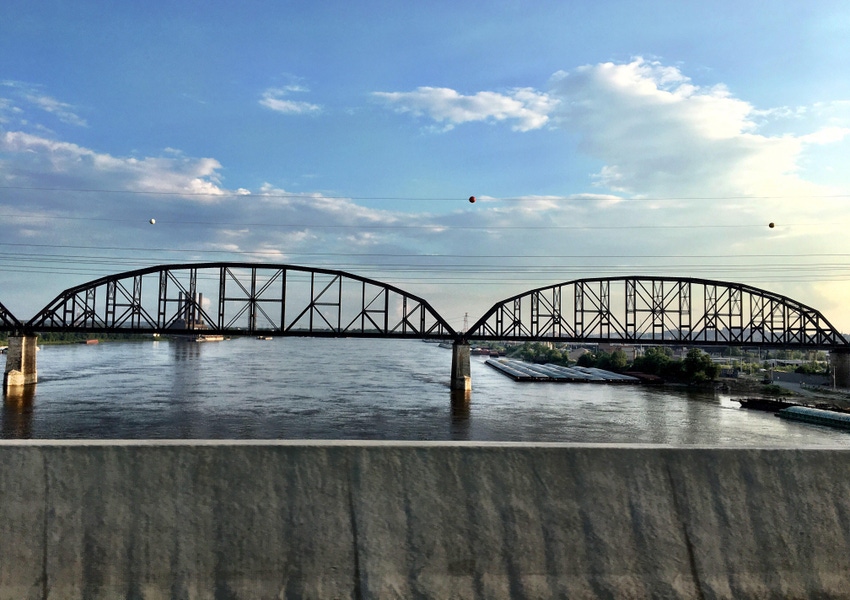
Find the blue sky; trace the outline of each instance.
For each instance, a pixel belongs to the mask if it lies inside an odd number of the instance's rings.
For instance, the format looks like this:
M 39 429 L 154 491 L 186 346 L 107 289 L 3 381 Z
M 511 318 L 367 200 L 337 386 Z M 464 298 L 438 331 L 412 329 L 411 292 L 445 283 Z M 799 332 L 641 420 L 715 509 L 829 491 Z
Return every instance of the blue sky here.
M 339 268 L 393 283 L 426 298 L 459 329 L 466 311 L 472 321 L 497 300 L 533 287 L 596 275 L 680 275 L 739 281 L 788 295 L 822 310 L 833 323 L 850 332 L 847 228 L 850 223 L 850 7 L 846 2 L 428 2 L 145 2 L 4 0 L 0 15 L 0 300 L 20 318 L 28 318 L 63 289 L 103 275 L 159 263 L 219 260 L 275 262 Z

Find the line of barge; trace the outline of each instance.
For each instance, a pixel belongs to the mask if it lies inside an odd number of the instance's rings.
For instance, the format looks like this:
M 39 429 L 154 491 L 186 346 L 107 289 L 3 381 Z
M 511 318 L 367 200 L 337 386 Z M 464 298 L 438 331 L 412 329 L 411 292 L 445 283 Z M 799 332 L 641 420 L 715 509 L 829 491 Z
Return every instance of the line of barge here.
M 551 382 L 568 383 L 585 382 L 608 383 L 641 383 L 638 378 L 596 368 L 574 367 L 566 367 L 550 363 L 542 364 L 534 364 L 512 359 L 501 358 L 497 359 L 490 358 L 485 361 L 487 365 L 516 381 L 529 382 Z

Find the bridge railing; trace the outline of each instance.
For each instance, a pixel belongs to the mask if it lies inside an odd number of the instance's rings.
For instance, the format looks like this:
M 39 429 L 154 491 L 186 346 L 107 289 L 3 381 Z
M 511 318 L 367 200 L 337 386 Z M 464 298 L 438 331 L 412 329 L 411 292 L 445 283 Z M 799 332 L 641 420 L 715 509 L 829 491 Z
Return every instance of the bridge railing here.
M 32 331 L 125 332 L 143 333 L 297 336 L 454 338 L 456 334 L 449 324 L 423 299 L 390 285 L 341 271 L 297 266 L 244 263 L 202 263 L 163 265 L 112 275 L 65 290 L 24 326 Z
M 819 348 L 826 349 L 848 346 L 848 342 L 821 313 L 790 298 L 746 285 L 705 279 L 633 276 L 628 277 L 580 279 L 528 291 L 497 303 L 466 332 L 465 337 L 471 340 L 497 340 L 629 343 L 635 344 L 740 345 Z

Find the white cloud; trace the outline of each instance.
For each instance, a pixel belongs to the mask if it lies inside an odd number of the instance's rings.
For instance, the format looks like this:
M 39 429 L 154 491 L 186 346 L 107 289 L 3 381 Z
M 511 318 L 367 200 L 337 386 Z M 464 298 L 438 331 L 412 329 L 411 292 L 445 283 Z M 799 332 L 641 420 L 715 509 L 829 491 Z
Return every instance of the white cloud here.
M 833 127 L 825 127 L 813 133 L 802 136 L 801 140 L 806 143 L 819 145 L 824 144 L 829 144 L 843 141 L 846 137 L 850 136 L 850 128 L 844 127 Z
M 296 85 L 282 87 L 270 88 L 264 91 L 259 102 L 261 105 L 274 111 L 285 114 L 303 114 L 316 113 L 322 111 L 319 105 L 301 101 L 291 100 L 287 98 L 290 94 L 307 92 L 307 89 Z
M 320 227 L 320 229 L 363 227 L 389 227 L 397 225 L 409 216 L 371 208 L 361 205 L 348 198 L 330 197 L 315 193 L 296 194 L 265 184 L 258 193 L 253 195 L 254 203 L 251 208 L 277 215 L 280 222 L 303 227 L 309 230 L 311 225 Z
M 52 97 L 44 95 L 28 95 L 27 98 L 32 104 L 45 111 L 54 115 L 61 121 L 67 124 L 78 126 L 87 126 L 87 122 L 75 113 L 72 106 L 66 103 L 61 102 Z
M 9 123 L 13 115 L 17 116 L 22 112 L 21 109 L 14 105 L 11 100 L 4 98 L 0 98 L 0 124 L 5 124 Z
M 83 127 L 87 126 L 87 121 L 78 115 L 74 106 L 42 93 L 38 86 L 18 81 L 6 80 L 0 82 L 0 86 L 10 91 L 14 99 L 0 98 L 0 122 L 8 122 L 8 118 L 3 118 L 3 112 L 14 114 L 17 119 L 22 119 L 25 112 L 24 107 L 33 107 L 52 115 L 65 124 Z
M 214 159 L 208 158 L 197 159 L 150 157 L 143 158 L 119 157 L 97 152 L 73 143 L 59 141 L 19 131 L 11 132 L 0 133 L 0 156 L 6 155 L 4 174 L 5 183 L 19 186 L 52 187 L 45 182 L 60 181 L 62 187 L 73 189 L 97 189 L 181 195 L 203 202 L 224 195 L 218 172 L 222 165 Z
M 596 174 L 597 184 L 615 191 L 640 195 L 713 197 L 736 196 L 794 195 L 824 193 L 824 188 L 800 178 L 797 171 L 800 155 L 806 143 L 824 143 L 840 139 L 846 133 L 839 129 L 825 130 L 812 136 L 760 135 L 756 119 L 765 116 L 746 101 L 736 98 L 722 84 L 704 88 L 694 84 L 676 68 L 638 58 L 627 64 L 606 63 L 581 67 L 570 73 L 559 72 L 552 78 L 550 94 L 561 101 L 553 119 L 558 125 L 580 135 L 580 149 L 605 162 L 605 167 Z
M 513 129 L 517 131 L 527 131 L 543 127 L 549 121 L 549 116 L 557 102 L 544 93 L 528 88 L 513 89 L 508 95 L 484 90 L 468 97 L 448 88 L 420 87 L 411 92 L 375 92 L 374 96 L 383 100 L 397 111 L 402 113 L 409 112 L 417 116 L 427 116 L 437 122 L 445 125 L 445 129 L 450 129 L 459 124 L 478 121 L 514 121 Z

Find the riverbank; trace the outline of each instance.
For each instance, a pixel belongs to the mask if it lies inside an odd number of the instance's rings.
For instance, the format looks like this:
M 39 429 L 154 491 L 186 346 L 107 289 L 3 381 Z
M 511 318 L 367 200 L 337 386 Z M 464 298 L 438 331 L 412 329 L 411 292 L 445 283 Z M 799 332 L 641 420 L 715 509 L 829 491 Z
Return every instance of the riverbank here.
M 850 389 L 836 389 L 815 383 L 807 383 L 806 379 L 789 377 L 785 379 L 781 377 L 776 377 L 769 383 L 763 383 L 760 379 L 742 377 L 736 378 L 721 378 L 715 384 L 715 389 L 733 396 L 750 397 L 760 397 L 789 399 L 804 405 L 809 405 L 824 408 L 834 408 L 844 410 L 850 410 Z

